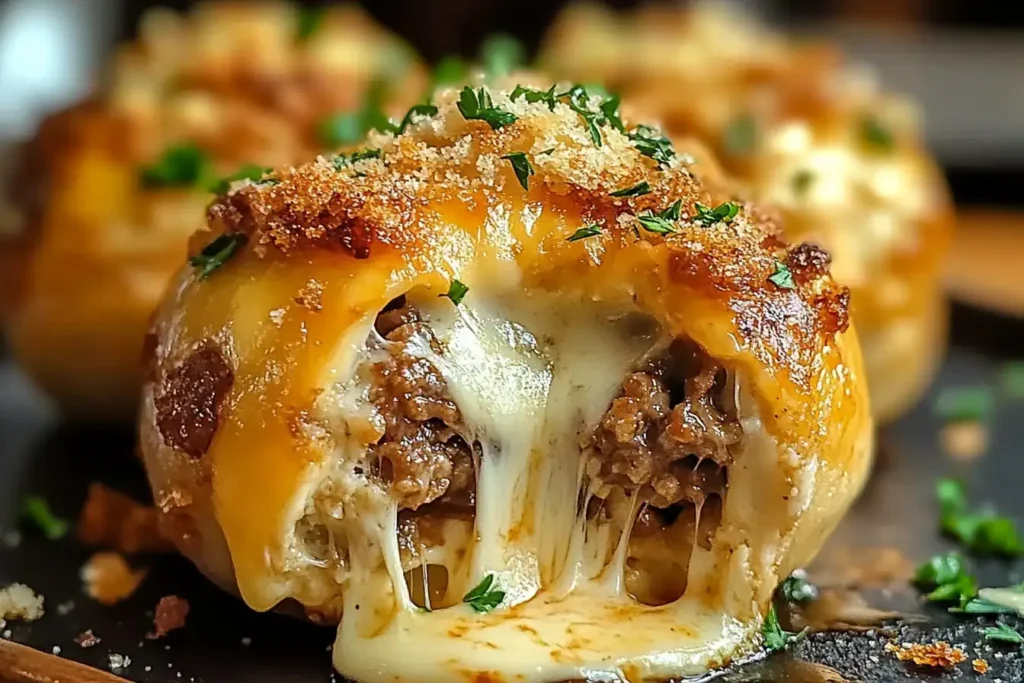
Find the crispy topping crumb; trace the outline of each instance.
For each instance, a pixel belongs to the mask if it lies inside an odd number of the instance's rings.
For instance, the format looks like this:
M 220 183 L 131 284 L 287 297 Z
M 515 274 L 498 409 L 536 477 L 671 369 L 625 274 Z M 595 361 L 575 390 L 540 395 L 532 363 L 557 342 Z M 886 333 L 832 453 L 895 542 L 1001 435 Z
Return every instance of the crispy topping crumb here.
M 987 661 L 983 659 L 974 659 L 972 662 L 972 668 L 976 673 L 983 674 L 987 673 L 989 669 L 989 665 Z
M 181 628 L 185 625 L 186 618 L 190 608 L 188 601 L 172 594 L 161 598 L 156 607 L 154 619 L 154 631 L 146 636 L 150 640 L 159 639 L 176 629 Z
M 93 555 L 81 568 L 80 575 L 88 595 L 104 605 L 113 605 L 131 596 L 137 588 L 147 573 L 145 569 L 132 570 L 122 556 L 116 553 L 100 552 Z
M 950 646 L 946 641 L 939 641 L 934 643 L 903 643 L 899 645 L 891 642 L 885 645 L 885 650 L 892 653 L 901 661 L 910 661 L 919 666 L 925 666 L 941 668 L 951 668 L 960 663 L 966 661 L 967 657 L 962 648 Z
M 44 597 L 36 594 L 33 590 L 24 584 L 14 583 L 0 591 L 0 620 L 11 619 L 20 619 L 26 621 L 34 621 L 42 617 L 44 613 Z
M 83 632 L 76 636 L 75 641 L 76 644 L 83 648 L 90 648 L 101 642 L 101 638 L 95 637 L 91 629 Z

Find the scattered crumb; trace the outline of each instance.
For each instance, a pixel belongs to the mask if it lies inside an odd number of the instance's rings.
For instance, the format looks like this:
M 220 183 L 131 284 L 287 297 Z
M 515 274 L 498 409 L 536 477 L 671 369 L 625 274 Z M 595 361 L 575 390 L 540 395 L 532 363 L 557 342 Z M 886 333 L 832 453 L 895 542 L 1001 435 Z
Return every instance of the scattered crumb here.
M 176 629 L 183 627 L 190 608 L 188 601 L 172 594 L 161 598 L 156 607 L 154 619 L 154 631 L 145 637 L 152 640 L 161 638 Z
M 141 504 L 130 497 L 99 482 L 93 482 L 89 488 L 88 497 L 80 515 L 77 530 L 78 539 L 85 545 L 108 547 L 127 554 L 170 550 L 173 546 L 159 534 L 158 515 L 155 507 Z
M 109 668 L 115 672 L 128 668 L 131 663 L 130 657 L 112 653 L 108 657 Z
M 966 654 L 958 647 L 951 647 L 946 641 L 940 641 L 933 643 L 904 643 L 900 645 L 890 642 L 885 645 L 885 650 L 894 654 L 901 661 L 911 661 L 920 666 L 949 668 L 967 660 Z
M 53 655 L 59 655 L 61 652 L 61 647 L 57 645 L 54 645 L 51 650 Z
M 144 668 L 144 671 L 147 672 L 147 673 L 152 671 L 152 667 L 150 665 L 146 665 Z
M 146 569 L 132 570 L 122 556 L 116 553 L 100 552 L 93 555 L 81 568 L 80 575 L 85 585 L 86 594 L 104 605 L 112 605 L 131 596 L 146 575 Z
M 976 673 L 983 674 L 987 673 L 989 669 L 989 666 L 986 660 L 982 659 L 974 659 L 972 662 L 973 669 Z
M 2 634 L 2 637 L 6 639 L 10 639 L 12 635 L 12 631 L 10 629 L 6 629 Z
M 241 640 L 241 644 L 246 647 L 250 646 L 253 640 L 249 637 L 243 637 Z
M 280 327 L 283 323 L 285 314 L 287 309 L 281 308 L 270 311 L 269 315 L 272 322 L 275 326 Z
M 43 596 L 38 595 L 30 588 L 24 584 L 14 583 L 4 589 L 0 589 L 0 619 L 21 619 L 25 621 L 34 621 L 43 616 L 44 612 L 43 606 L 44 600 Z
M 959 421 L 944 425 L 940 433 L 940 442 L 943 449 L 946 453 L 958 460 L 969 461 L 977 459 L 986 451 L 988 444 L 988 429 L 984 423 L 976 421 Z
M 79 634 L 75 639 L 76 644 L 83 648 L 90 648 L 101 642 L 100 638 L 96 637 L 90 629 Z
M 65 602 L 58 604 L 56 609 L 58 614 L 62 616 L 66 615 L 74 609 L 75 605 L 74 601 L 69 600 Z
M 322 308 L 322 299 L 324 288 L 320 282 L 314 279 L 310 279 L 299 291 L 298 295 L 294 299 L 295 302 L 313 312 L 319 312 Z

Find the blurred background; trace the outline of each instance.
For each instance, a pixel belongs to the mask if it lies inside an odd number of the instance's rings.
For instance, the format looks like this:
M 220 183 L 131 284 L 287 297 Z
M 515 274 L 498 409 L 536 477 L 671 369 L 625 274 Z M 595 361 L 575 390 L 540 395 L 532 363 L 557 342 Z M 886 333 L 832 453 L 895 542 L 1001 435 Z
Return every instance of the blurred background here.
M 1024 4 L 990 0 L 736 0 L 732 3 L 789 31 L 814 32 L 835 39 L 853 58 L 875 67 L 886 86 L 913 96 L 926 112 L 927 142 L 949 174 L 955 195 L 960 202 L 1004 203 L 1013 199 L 1024 169 Z M 0 138 L 7 142 L 30 136 L 42 116 L 87 94 L 95 72 L 114 43 L 134 36 L 140 17 L 153 5 L 187 9 L 195 2 L 125 0 L 0 0 Z M 561 0 L 367 0 L 359 4 L 382 23 L 406 39 L 431 62 L 447 54 L 473 55 L 484 36 L 499 29 L 514 34 L 532 51 L 565 2 Z M 607 4 L 624 9 L 641 3 L 617 0 Z M 330 4 L 306 2 L 307 7 Z

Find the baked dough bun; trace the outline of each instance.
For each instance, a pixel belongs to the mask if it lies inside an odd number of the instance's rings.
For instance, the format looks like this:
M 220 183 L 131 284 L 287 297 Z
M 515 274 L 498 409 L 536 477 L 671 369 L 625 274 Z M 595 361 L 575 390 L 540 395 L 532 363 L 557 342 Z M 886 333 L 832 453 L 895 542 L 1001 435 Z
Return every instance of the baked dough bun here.
M 209 228 L 193 236 L 193 265 L 182 268 L 154 320 L 140 427 L 142 453 L 167 532 L 196 565 L 259 611 L 295 600 L 320 621 L 341 621 L 333 656 L 341 674 L 358 681 L 547 681 L 684 676 L 724 664 L 759 647 L 762 618 L 780 579 L 809 562 L 856 495 L 869 469 L 873 429 L 858 345 L 847 315 L 848 291 L 829 277 L 827 254 L 812 245 L 786 246 L 769 216 L 721 190 L 653 128 L 620 124 L 613 103 L 569 86 L 549 91 L 445 90 L 397 136 L 374 135 L 358 150 L 238 184 L 209 210 Z
M 328 149 L 319 128 L 330 115 L 358 110 L 374 82 L 386 83 L 383 102 L 398 107 L 389 113 L 400 116 L 425 90 L 424 72 L 408 49 L 352 6 L 305 16 L 286 3 L 224 2 L 200 6 L 187 16 L 159 8 L 144 15 L 138 40 L 119 49 L 105 83 L 90 100 L 50 117 L 24 151 L 0 235 L 7 315 L 14 356 L 36 381 L 71 417 L 130 421 L 137 409 L 141 380 L 141 347 L 148 319 L 185 254 L 188 237 L 203 225 L 210 183 L 247 165 L 274 166 L 307 160 Z M 168 162 L 168 155 L 183 147 L 185 151 Z
M 598 6 L 578 5 L 567 10 L 552 28 L 539 59 L 555 77 L 603 83 L 631 105 L 663 123 L 670 136 L 695 136 L 712 148 L 727 170 L 747 185 L 745 195 L 783 210 L 788 239 L 818 243 L 833 255 L 832 274 L 852 291 L 852 309 L 862 343 L 876 419 L 885 422 L 899 416 L 919 398 L 932 377 L 946 344 L 946 305 L 939 282 L 953 222 L 951 199 L 941 173 L 922 145 L 916 113 L 907 100 L 881 91 L 868 73 L 847 66 L 835 46 L 817 41 L 796 42 L 722 6 L 704 5 L 688 10 L 653 6 L 622 17 Z

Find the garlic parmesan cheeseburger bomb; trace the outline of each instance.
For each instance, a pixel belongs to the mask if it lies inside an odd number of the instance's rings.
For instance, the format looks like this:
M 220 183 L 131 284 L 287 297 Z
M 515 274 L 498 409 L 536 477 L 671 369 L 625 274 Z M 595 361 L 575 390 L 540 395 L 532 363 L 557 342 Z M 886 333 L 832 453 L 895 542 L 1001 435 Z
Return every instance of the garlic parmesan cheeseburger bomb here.
M 856 494 L 869 467 L 872 427 L 857 342 L 847 318 L 847 292 L 829 277 L 827 255 L 808 245 L 787 248 L 763 214 L 706 185 L 654 128 L 623 126 L 612 104 L 574 87 L 563 94 L 518 88 L 514 93 L 467 88 L 440 92 L 433 106 L 421 106 L 399 135 L 375 135 L 358 151 L 237 184 L 209 210 L 209 229 L 194 236 L 192 265 L 182 269 L 156 318 L 141 426 L 142 451 L 165 525 L 185 555 L 259 611 L 291 598 L 319 620 L 340 621 L 334 656 L 338 671 L 355 681 L 449 681 L 486 675 L 489 681 L 634 680 L 701 673 L 752 652 L 778 581 L 811 559 Z
M 13 176 L 20 186 L 8 188 L 11 207 L 0 206 L 0 321 L 8 322 L 13 354 L 25 370 L 71 417 L 130 422 L 136 416 L 142 379 L 139 361 L 148 320 L 186 252 L 189 236 L 203 226 L 211 186 L 221 177 L 239 173 L 258 177 L 263 167 L 299 163 L 366 132 L 361 128 L 386 116 L 380 108 L 399 104 L 390 114 L 400 116 L 425 88 L 424 71 L 410 50 L 352 5 L 305 14 L 285 2 L 247 2 L 202 3 L 186 16 L 160 7 L 145 13 L 137 40 L 120 47 L 102 87 L 87 101 L 47 118 L 25 151 L 23 165 Z

